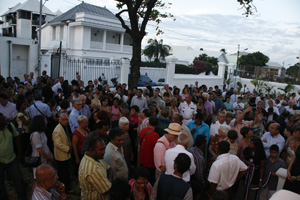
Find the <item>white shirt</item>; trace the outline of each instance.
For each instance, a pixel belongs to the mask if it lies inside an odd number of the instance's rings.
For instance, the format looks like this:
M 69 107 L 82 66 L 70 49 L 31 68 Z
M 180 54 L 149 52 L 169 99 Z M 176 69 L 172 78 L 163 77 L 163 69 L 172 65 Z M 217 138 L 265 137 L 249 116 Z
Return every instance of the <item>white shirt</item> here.
M 285 145 L 285 139 L 278 133 L 279 134 L 273 137 L 271 136 L 270 132 L 266 132 L 262 137 L 261 139 L 263 144 L 267 159 L 270 155 L 270 149 L 271 145 L 275 144 L 278 145 L 279 149 L 279 155 L 283 149 Z M 263 141 L 266 140 L 266 142 Z
M 239 109 L 243 110 L 244 108 L 244 104 L 242 102 L 238 103 L 236 101 L 233 105 L 234 110 L 235 109 Z
M 279 111 L 277 107 L 273 106 L 273 112 L 277 114 L 279 116 L 280 115 Z M 265 109 L 266 111 L 267 113 L 268 111 L 268 109 L 269 107 Z
M 211 125 L 210 132 L 210 136 L 214 136 L 218 134 L 218 129 L 219 131 L 220 125 L 221 125 L 219 121 L 216 121 L 215 123 Z M 224 124 L 226 124 L 225 120 L 223 123 Z
M 183 117 L 183 123 L 186 125 L 188 122 L 193 120 L 193 115 L 196 114 L 197 114 L 197 106 L 192 102 L 191 101 L 189 105 L 188 105 L 186 101 L 181 103 L 180 104 L 178 108 L 180 112 Z
M 54 91 L 54 95 L 57 95 L 58 93 L 58 89 L 62 89 L 61 84 L 59 81 L 57 84 L 55 84 L 52 88 L 53 93 Z
M 17 113 L 16 106 L 15 104 L 8 101 L 9 102 L 5 105 L 7 106 L 2 106 L 2 104 L 0 104 L 0 113 L 2 113 L 7 119 L 11 119 L 16 117 Z
M 237 100 L 240 95 L 236 94 L 232 94 L 231 97 L 231 103 L 233 103 L 237 102 Z
M 286 109 L 290 114 L 294 114 L 294 109 L 289 107 L 290 106 L 285 106 Z
M 212 165 L 209 173 L 208 180 L 209 182 L 217 184 L 217 190 L 225 190 L 231 187 L 235 182 L 240 171 L 244 171 L 247 170 L 247 166 L 236 156 L 228 153 L 224 154 L 222 154 L 218 156 L 216 160 Z
M 183 174 L 182 178 L 185 182 L 189 182 L 190 180 L 190 176 L 195 173 L 196 167 L 194 162 L 194 158 L 192 154 L 186 150 L 185 149 L 182 145 L 179 144 L 172 148 L 166 151 L 165 155 L 166 173 L 166 174 L 171 175 L 173 175 L 174 171 L 174 161 L 176 157 L 177 157 L 179 153 L 184 153 L 188 155 L 190 157 L 191 161 L 191 165 L 189 169 Z
M 250 90 L 246 87 L 243 87 L 240 91 L 241 94 L 246 93 Z

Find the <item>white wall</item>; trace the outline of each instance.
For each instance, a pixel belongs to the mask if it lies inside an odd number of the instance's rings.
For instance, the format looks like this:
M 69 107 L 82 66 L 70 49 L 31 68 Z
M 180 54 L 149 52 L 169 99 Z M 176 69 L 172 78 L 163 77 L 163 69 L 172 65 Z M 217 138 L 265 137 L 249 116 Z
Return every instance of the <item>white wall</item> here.
M 36 75 L 35 67 L 37 66 L 38 60 L 38 45 L 31 39 L 26 39 L 10 37 L 6 37 L 0 36 L 0 42 L 1 52 L 0 57 L 1 71 L 1 75 L 5 77 L 9 76 L 9 51 L 8 40 L 12 41 L 12 47 L 14 48 L 14 46 L 18 48 L 16 50 L 12 49 L 12 58 L 10 59 L 16 58 L 19 53 L 20 58 L 24 58 L 24 55 L 26 58 L 26 53 L 22 52 L 25 48 L 27 52 L 27 71 L 23 73 L 25 73 L 33 71 Z M 11 72 L 11 76 L 14 76 L 14 72 L 12 70 Z M 25 47 L 20 47 L 20 46 L 24 46 Z M 20 77 L 21 79 L 24 77 Z
M 22 38 L 31 39 L 32 32 L 31 25 L 31 20 L 23 19 L 19 19 L 18 17 L 17 22 L 17 36 L 18 38 Z

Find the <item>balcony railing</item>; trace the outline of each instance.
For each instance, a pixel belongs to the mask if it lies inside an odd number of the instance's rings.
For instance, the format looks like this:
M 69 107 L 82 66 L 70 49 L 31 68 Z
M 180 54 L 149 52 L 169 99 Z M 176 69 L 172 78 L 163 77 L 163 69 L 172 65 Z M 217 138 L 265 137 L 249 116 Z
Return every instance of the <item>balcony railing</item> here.
M 104 43 L 100 42 L 91 41 L 90 44 L 90 49 L 97 49 L 102 50 L 103 48 L 103 44 Z
M 120 51 L 121 49 L 121 45 L 118 44 L 106 43 L 106 50 L 113 51 Z

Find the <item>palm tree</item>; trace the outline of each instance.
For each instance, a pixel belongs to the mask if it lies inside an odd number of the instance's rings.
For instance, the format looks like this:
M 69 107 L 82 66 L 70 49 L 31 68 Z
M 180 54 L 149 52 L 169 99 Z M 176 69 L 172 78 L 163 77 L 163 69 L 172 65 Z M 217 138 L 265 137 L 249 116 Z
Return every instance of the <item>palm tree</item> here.
M 232 82 L 231 78 L 229 78 L 225 80 L 225 83 L 227 84 L 228 90 L 230 85 L 233 81 Z
M 256 79 L 251 80 L 251 83 L 255 86 L 255 90 L 259 92 L 264 83 L 261 79 L 258 78 Z
M 242 88 L 243 87 L 241 82 L 238 81 L 236 84 L 237 84 L 237 88 L 238 92 L 240 92 Z
M 294 89 L 294 85 L 292 83 L 288 83 L 284 88 L 278 88 L 278 89 L 283 91 L 286 95 L 293 89 Z
M 263 87 L 268 94 L 270 94 L 270 93 L 275 86 L 276 85 L 270 86 L 265 83 L 264 82 L 264 86 Z
M 167 56 L 171 55 L 170 53 L 171 47 L 168 45 L 163 44 L 163 40 L 162 39 L 159 41 L 156 39 L 150 39 L 148 40 L 148 44 L 145 48 L 143 52 L 143 54 L 147 56 L 151 62 L 151 60 L 154 56 L 155 61 L 154 59 L 155 62 L 159 62 L 159 60 L 164 60 Z

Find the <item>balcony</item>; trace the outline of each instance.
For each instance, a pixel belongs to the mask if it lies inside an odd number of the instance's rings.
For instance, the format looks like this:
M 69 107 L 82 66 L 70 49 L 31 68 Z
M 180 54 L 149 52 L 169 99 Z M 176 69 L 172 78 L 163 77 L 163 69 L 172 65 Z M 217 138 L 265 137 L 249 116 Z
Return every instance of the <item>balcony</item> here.
M 123 52 L 132 52 L 132 46 L 128 45 L 123 45 Z
M 102 50 L 103 48 L 103 44 L 104 43 L 100 42 L 91 41 L 90 44 L 90 49 L 95 49 Z
M 16 20 L 17 19 L 13 18 L 9 20 L 9 24 L 11 25 L 15 25 L 16 24 Z
M 111 51 L 116 51 L 120 52 L 121 50 L 121 45 L 119 44 L 106 43 L 106 50 Z

